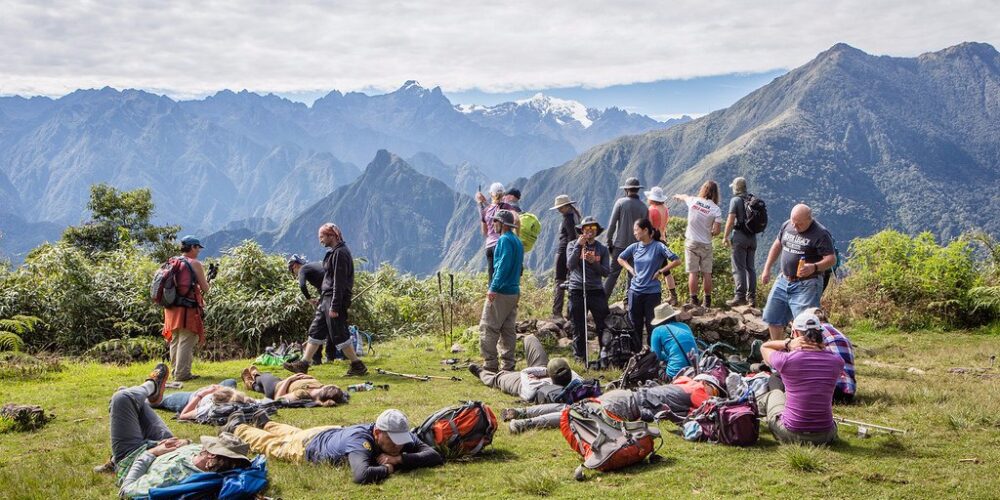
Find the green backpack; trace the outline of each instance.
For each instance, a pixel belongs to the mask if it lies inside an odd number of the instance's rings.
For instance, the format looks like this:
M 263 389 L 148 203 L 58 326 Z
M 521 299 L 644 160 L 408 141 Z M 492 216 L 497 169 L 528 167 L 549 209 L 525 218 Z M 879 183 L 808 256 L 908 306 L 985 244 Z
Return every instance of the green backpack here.
M 525 252 L 530 252 L 536 242 L 541 229 L 541 225 L 537 216 L 531 213 L 520 213 L 520 230 L 519 237 L 523 245 Z

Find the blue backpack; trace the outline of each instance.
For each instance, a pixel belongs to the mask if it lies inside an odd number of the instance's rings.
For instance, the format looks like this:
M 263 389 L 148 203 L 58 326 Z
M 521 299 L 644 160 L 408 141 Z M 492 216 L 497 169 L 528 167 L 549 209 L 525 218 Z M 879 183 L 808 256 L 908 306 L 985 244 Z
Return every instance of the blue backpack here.
M 149 489 L 148 500 L 183 500 L 208 499 L 231 500 L 253 500 L 256 495 L 267 487 L 267 463 L 265 455 L 258 455 L 247 468 L 235 469 L 221 473 L 209 472 L 195 474 L 187 478 L 181 483 L 167 487 Z
M 349 328 L 350 339 L 357 355 L 360 357 L 365 356 L 367 350 L 367 354 L 373 354 L 374 350 L 372 342 L 372 338 L 371 334 L 360 330 L 354 325 L 350 325 Z M 346 359 L 346 356 L 338 349 L 335 350 L 335 359 Z M 365 346 L 367 343 L 367 349 Z

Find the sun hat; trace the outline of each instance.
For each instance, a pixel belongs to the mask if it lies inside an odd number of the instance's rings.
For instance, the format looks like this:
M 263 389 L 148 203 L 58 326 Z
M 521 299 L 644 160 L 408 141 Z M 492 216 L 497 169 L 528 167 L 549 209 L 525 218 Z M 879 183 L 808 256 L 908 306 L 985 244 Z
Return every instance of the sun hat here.
M 373 427 L 388 434 L 393 443 L 397 445 L 404 445 L 412 443 L 413 439 L 409 429 L 409 422 L 405 414 L 396 409 L 387 409 L 378 416 Z
M 556 210 L 562 206 L 575 204 L 576 202 L 571 199 L 568 195 L 558 195 L 555 199 L 553 207 L 550 208 L 550 210 Z
M 654 186 L 649 190 L 644 192 L 645 197 L 649 200 L 661 203 L 665 202 L 667 199 L 667 197 L 660 186 Z
M 717 389 L 719 393 L 724 395 L 728 393 L 721 385 L 718 379 L 714 376 L 710 374 L 706 373 L 702 373 L 695 376 L 692 380 L 697 381 L 704 382 L 711 385 Z
M 636 177 L 630 177 L 625 181 L 624 185 L 620 186 L 620 189 L 634 189 L 638 190 L 644 187 Z
M 577 233 L 582 233 L 583 227 L 590 225 L 596 225 L 598 228 L 596 235 L 599 235 L 603 232 L 604 228 L 593 216 L 586 216 L 576 227 Z
M 676 316 L 678 313 L 669 303 L 662 303 L 654 308 L 654 318 L 649 322 L 653 325 L 658 325 L 667 321 Z
M 201 436 L 200 440 L 204 451 L 219 456 L 223 456 L 239 460 L 243 460 L 249 463 L 251 459 L 247 456 L 250 451 L 250 446 L 234 434 L 227 432 L 221 432 L 218 437 L 208 436 Z

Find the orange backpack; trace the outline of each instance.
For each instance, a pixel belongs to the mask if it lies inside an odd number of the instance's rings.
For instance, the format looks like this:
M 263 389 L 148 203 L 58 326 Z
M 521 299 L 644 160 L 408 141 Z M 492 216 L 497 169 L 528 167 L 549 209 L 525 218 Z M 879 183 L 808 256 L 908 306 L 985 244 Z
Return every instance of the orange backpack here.
M 420 439 L 443 455 L 450 458 L 468 455 L 475 455 L 492 442 L 493 435 L 497 429 L 497 419 L 491 408 L 480 401 L 466 401 L 461 405 L 444 408 L 428 417 L 414 432 Z
M 560 430 L 572 449 L 578 453 L 583 460 L 583 467 L 604 472 L 618 469 L 641 461 L 654 452 L 654 440 L 659 436 L 659 430 L 641 421 L 627 421 L 605 409 L 598 399 L 591 398 L 577 403 L 564 409 L 560 422 Z

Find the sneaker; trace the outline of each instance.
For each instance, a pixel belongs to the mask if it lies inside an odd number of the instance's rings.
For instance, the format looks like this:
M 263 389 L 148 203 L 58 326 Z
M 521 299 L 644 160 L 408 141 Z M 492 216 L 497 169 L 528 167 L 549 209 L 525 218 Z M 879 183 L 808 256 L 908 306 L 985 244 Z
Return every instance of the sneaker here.
M 363 376 L 367 374 L 368 370 L 365 364 L 361 360 L 357 360 L 351 362 L 349 370 L 346 372 L 345 376 L 351 377 L 356 376 Z
M 244 385 L 247 390 L 252 390 L 253 385 L 255 380 L 255 367 L 251 366 L 252 367 L 245 368 L 241 373 L 241 379 Z
M 258 410 L 248 417 L 247 424 L 260 429 L 263 429 L 266 424 L 270 421 L 269 416 L 267 410 L 262 408 Z
M 519 408 L 506 408 L 501 410 L 501 419 L 504 421 L 509 421 L 524 418 L 523 410 Z
M 224 432 L 230 433 L 234 433 L 237 426 L 248 423 L 248 418 L 242 411 L 238 410 L 230 414 L 225 424 L 220 429 L 220 434 Z
M 740 297 L 735 298 L 727 301 L 724 303 L 729 307 L 734 307 L 741 306 L 749 304 L 744 298 Z
M 109 458 L 108 461 L 101 465 L 96 466 L 92 469 L 94 473 L 111 473 L 115 472 L 115 465 L 112 458 Z
M 165 385 L 169 376 L 169 367 L 165 364 L 161 363 L 157 364 L 146 380 L 154 382 L 154 392 L 148 396 L 149 405 L 157 405 L 163 400 Z
M 291 361 L 283 363 L 283 368 L 294 373 L 300 373 L 307 374 L 310 366 L 309 362 L 301 359 L 296 361 Z
M 522 419 L 518 419 L 516 420 L 511 420 L 508 425 L 509 429 L 512 434 L 518 434 L 523 432 L 527 429 L 525 425 L 526 421 Z
M 479 378 L 481 373 L 482 369 L 478 364 L 474 363 L 470 363 L 468 367 L 468 371 L 476 377 Z

